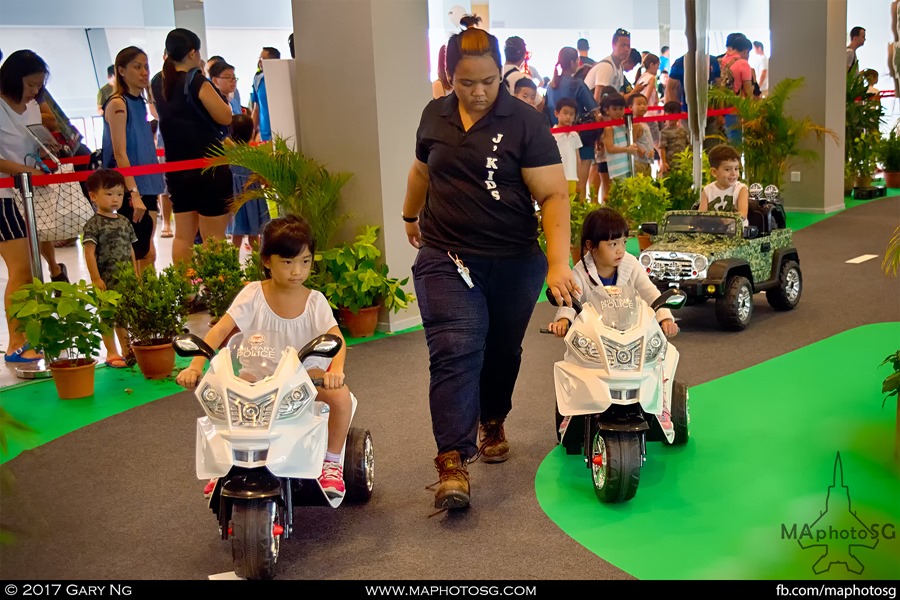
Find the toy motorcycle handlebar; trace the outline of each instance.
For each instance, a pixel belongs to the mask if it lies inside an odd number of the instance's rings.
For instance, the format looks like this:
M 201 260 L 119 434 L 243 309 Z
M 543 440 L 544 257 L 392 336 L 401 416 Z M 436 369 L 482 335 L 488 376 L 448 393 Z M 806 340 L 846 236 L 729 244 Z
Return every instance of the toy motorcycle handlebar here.
M 581 302 L 575 298 L 571 296 L 572 308 L 576 311 L 576 315 L 580 313 L 583 308 Z M 551 305 L 559 307 L 559 305 L 550 288 L 547 288 L 546 293 L 545 293 L 548 300 Z

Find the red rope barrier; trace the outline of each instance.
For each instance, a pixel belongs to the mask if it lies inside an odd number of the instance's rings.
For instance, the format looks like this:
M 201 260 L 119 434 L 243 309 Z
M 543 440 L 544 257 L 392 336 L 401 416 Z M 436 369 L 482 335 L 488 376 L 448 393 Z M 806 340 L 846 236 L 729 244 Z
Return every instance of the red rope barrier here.
M 202 158 L 166 163 L 136 166 L 113 169 L 127 176 L 136 176 L 204 168 L 212 162 L 210 158 Z M 40 175 L 34 175 L 31 180 L 34 186 L 86 181 L 93 171 L 80 171 L 80 172 Z M 0 188 L 15 187 L 15 178 L 14 177 L 0 178 Z
M 611 120 L 565 127 L 555 127 L 551 129 L 551 133 L 561 133 L 573 131 L 585 131 L 607 127 L 616 126 L 626 124 L 623 118 L 618 120 Z M 633 123 L 653 122 L 688 119 L 688 113 L 678 113 L 666 115 L 649 116 L 633 119 Z M 713 109 L 707 111 L 707 116 L 717 116 L 734 113 L 737 109 L 731 108 Z

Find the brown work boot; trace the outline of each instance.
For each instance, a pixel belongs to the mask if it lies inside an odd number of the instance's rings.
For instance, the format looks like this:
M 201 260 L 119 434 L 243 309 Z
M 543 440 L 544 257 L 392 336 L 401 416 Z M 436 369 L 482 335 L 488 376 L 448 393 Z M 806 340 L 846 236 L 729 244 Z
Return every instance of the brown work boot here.
M 442 509 L 452 509 L 463 508 L 469 505 L 470 497 L 470 489 L 468 473 L 465 462 L 462 460 L 458 451 L 453 450 L 438 455 L 434 461 L 440 477 L 440 481 L 435 493 L 435 508 Z
M 497 463 L 506 461 L 509 457 L 509 453 L 510 447 L 505 435 L 504 426 L 504 419 L 491 419 L 481 424 L 479 430 L 479 437 L 480 441 L 479 452 L 482 461 L 489 463 Z

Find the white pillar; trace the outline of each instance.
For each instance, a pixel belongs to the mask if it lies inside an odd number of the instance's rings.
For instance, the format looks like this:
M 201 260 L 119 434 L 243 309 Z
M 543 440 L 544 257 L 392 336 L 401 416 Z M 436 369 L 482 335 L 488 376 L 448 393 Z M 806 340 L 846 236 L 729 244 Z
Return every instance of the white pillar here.
M 175 28 L 184 28 L 192 31 L 200 38 L 201 44 L 201 55 L 205 60 L 209 55 L 206 34 L 204 7 L 202 0 L 173 0 L 175 24 Z

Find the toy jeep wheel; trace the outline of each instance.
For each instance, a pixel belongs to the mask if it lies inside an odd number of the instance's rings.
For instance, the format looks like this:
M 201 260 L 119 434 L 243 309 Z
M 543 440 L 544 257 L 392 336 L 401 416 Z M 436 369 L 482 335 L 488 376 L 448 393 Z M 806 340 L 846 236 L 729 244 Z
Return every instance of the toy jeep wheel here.
M 798 263 L 792 260 L 786 260 L 782 265 L 781 272 L 779 278 L 779 287 L 766 291 L 766 298 L 769 303 L 774 309 L 784 311 L 794 309 L 799 302 L 802 291 L 802 275 Z
M 749 323 L 753 312 L 753 289 L 748 279 L 742 276 L 732 276 L 727 283 L 724 295 L 716 300 L 716 316 L 721 326 L 727 329 L 737 331 L 745 329 Z

